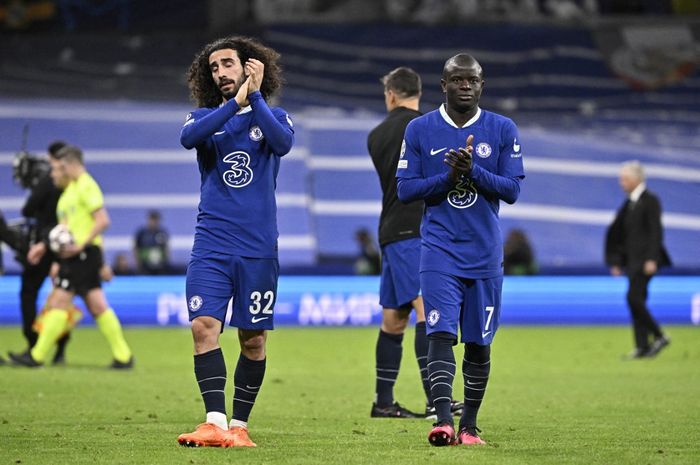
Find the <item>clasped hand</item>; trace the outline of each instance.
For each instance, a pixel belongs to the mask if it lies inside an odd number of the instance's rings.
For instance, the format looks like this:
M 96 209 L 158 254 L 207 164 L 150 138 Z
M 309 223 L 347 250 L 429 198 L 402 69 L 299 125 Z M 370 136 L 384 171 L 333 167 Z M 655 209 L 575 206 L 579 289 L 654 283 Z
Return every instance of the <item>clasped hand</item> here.
M 239 106 L 243 106 L 248 103 L 248 95 L 260 89 L 264 73 L 264 65 L 261 61 L 251 58 L 246 61 L 244 68 L 244 72 L 247 77 L 239 89 L 235 98 L 239 105 Z
M 459 182 L 460 178 L 463 176 L 468 176 L 471 172 L 473 165 L 473 148 L 472 144 L 474 137 L 473 135 L 469 135 L 466 140 L 466 146 L 458 148 L 457 150 L 451 149 L 445 154 L 444 162 L 451 167 L 450 174 L 450 179 L 455 183 Z

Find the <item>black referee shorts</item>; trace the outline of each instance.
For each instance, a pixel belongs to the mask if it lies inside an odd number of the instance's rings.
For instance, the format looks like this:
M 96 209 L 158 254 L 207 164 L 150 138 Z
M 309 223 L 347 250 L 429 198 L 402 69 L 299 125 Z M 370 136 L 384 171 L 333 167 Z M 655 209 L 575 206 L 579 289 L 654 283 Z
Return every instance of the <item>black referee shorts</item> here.
M 59 260 L 60 269 L 58 275 L 54 280 L 55 286 L 74 293 L 83 297 L 91 290 L 97 288 L 101 288 L 100 270 L 103 264 L 101 248 L 92 245 L 85 248 L 83 252 L 71 258 Z

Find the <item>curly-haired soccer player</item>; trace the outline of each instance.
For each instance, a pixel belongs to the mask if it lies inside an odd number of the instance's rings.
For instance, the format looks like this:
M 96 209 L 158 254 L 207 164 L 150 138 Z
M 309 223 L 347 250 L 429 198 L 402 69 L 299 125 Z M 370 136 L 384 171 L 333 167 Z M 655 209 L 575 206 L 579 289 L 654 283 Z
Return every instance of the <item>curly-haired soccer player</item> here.
M 195 148 L 201 179 L 201 194 L 193 249 L 187 271 L 186 286 L 187 303 L 194 342 L 194 371 L 206 410 L 206 421 L 198 426 L 194 432 L 179 435 L 178 442 L 184 446 L 255 447 L 248 435 L 248 419 L 264 378 L 266 362 L 266 331 L 273 329 L 273 315 L 279 270 L 278 262 L 275 187 L 281 157 L 289 152 L 294 142 L 294 132 L 291 119 L 284 110 L 268 106 L 267 100 L 281 87 L 281 71 L 277 64 L 279 54 L 251 38 L 229 37 L 214 41 L 203 48 L 189 68 L 188 79 L 191 95 L 200 108 L 188 114 L 181 132 L 180 143 L 187 149 Z M 225 360 L 219 343 L 228 303 L 232 299 L 231 326 L 237 327 L 241 351 L 233 377 L 235 387 L 232 418 L 227 424 L 224 390 L 227 376 Z

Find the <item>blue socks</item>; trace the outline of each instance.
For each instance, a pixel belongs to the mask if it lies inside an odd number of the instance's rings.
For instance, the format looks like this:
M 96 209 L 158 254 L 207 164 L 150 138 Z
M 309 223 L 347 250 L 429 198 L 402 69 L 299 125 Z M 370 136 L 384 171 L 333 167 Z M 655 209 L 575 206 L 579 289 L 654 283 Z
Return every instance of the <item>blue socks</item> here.
M 225 415 L 226 411 L 225 406 L 225 392 L 224 392 L 227 376 L 225 363 L 221 347 L 208 352 L 194 356 L 194 368 L 195 374 L 205 406 L 206 412 L 219 412 Z
M 232 421 L 247 422 L 263 380 L 266 367 L 266 359 L 258 361 L 249 359 L 242 354 L 240 354 L 236 369 L 234 375 L 234 383 L 235 389 L 233 403 L 233 410 Z
M 381 408 L 387 407 L 393 405 L 394 401 L 393 394 L 393 388 L 399 371 L 402 354 L 402 346 L 403 334 L 393 335 L 380 330 L 376 348 L 376 405 Z
M 432 406 L 432 398 L 430 390 L 430 386 L 427 366 L 428 362 L 428 342 L 426 334 L 426 324 L 424 321 L 415 324 L 415 332 L 414 349 L 420 372 L 421 379 L 426 398 L 426 403 L 428 406 Z
M 455 336 L 449 333 L 443 332 L 436 332 L 428 336 L 428 364 L 429 380 L 433 402 L 436 409 L 437 419 L 437 423 L 445 423 L 453 425 L 453 420 L 451 411 L 452 391 L 452 387 L 456 369 L 456 365 L 452 348 L 456 340 Z
M 464 401 L 465 407 L 460 422 L 460 428 L 476 428 L 477 415 L 485 393 L 490 371 L 490 345 L 483 346 L 473 343 L 467 343 L 465 346 L 465 353 L 462 365 L 462 369 L 464 381 Z

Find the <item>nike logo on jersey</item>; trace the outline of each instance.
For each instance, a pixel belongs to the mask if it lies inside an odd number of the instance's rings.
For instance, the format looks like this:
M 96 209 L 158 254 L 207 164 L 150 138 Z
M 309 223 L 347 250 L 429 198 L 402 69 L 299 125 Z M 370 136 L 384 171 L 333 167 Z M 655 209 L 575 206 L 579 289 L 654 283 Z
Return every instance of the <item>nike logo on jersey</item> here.
M 447 149 L 447 147 L 442 147 L 444 148 L 436 149 L 431 149 L 430 151 L 430 155 L 433 156 Z
M 519 152 L 521 148 L 522 147 L 518 144 L 517 143 L 517 139 L 514 139 L 513 148 L 513 149 L 515 152 Z
M 482 339 L 487 337 L 490 333 L 491 335 L 491 331 L 486 331 L 488 332 L 482 332 Z
M 226 131 L 218 131 L 220 132 L 215 132 L 214 135 L 220 135 L 225 134 Z
M 265 316 L 267 317 L 255 317 L 251 318 L 251 322 L 253 323 L 257 323 L 258 322 L 266 319 L 270 317 Z

